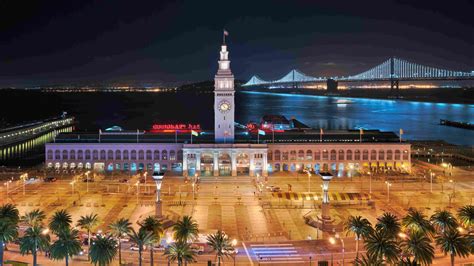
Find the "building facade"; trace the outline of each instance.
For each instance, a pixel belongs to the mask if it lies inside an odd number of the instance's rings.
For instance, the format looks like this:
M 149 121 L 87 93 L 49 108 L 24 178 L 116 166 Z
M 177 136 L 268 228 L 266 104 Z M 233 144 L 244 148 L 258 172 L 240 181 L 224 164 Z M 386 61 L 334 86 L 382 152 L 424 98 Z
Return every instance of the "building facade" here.
M 60 134 L 54 143 L 46 143 L 46 156 L 45 163 L 48 168 L 60 170 L 76 170 L 89 169 L 97 171 L 173 171 L 184 176 L 192 175 L 211 176 L 266 175 L 280 171 L 299 171 L 310 168 L 316 172 L 331 172 L 337 176 L 351 176 L 360 171 L 410 171 L 410 144 L 398 141 L 398 136 L 391 132 L 367 131 L 363 135 L 357 131 L 343 131 L 319 133 L 312 130 L 289 132 L 284 131 L 260 136 L 248 131 L 236 133 L 234 125 L 234 112 L 235 108 L 234 93 L 234 79 L 230 67 L 227 47 L 224 43 L 221 47 L 217 73 L 215 77 L 214 112 L 215 126 L 214 130 L 195 137 L 191 142 L 181 133 L 162 134 L 137 132 L 118 132 L 93 134 L 77 133 Z M 270 128 L 276 128 L 272 124 Z

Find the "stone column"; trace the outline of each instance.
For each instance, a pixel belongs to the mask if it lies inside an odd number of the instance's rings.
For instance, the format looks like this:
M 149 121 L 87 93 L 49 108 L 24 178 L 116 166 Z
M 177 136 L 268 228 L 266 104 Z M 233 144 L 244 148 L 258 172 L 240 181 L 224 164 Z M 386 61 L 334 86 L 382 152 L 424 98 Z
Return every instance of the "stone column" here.
M 219 160 L 219 153 L 218 151 L 214 151 L 213 154 L 213 175 L 215 176 L 219 176 L 219 164 L 218 166 Z
M 267 152 L 264 152 L 263 154 L 262 163 L 262 167 L 263 167 L 262 171 L 262 175 L 265 177 L 269 176 L 268 175 L 268 171 L 267 158 Z
M 250 176 L 254 176 L 255 174 L 255 154 L 252 152 L 250 152 L 249 155 L 249 174 Z
M 237 160 L 236 162 L 237 153 L 236 151 L 232 151 L 231 154 L 231 164 L 232 170 L 231 175 L 233 176 L 237 176 Z
M 188 158 L 188 154 L 187 152 L 183 152 L 183 166 L 182 168 L 183 176 L 186 177 L 188 176 L 188 163 L 187 165 Z

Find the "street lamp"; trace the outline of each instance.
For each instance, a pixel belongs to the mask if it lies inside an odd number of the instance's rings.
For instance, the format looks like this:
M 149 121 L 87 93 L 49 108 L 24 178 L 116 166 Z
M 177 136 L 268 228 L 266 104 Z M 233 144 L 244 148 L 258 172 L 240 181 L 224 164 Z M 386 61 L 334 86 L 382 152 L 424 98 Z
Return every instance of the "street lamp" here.
M 23 182 L 23 196 L 25 196 L 25 189 L 26 181 L 28 177 L 28 173 L 24 173 L 26 174 L 22 174 L 20 177 L 20 178 Z
M 308 176 L 308 193 L 312 192 L 310 191 L 311 185 L 310 181 L 311 179 L 311 175 L 312 177 L 310 170 L 311 169 L 305 169 L 304 172 L 306 172 Z
M 139 202 L 139 184 L 140 184 L 138 180 L 135 184 L 136 188 L 137 187 L 136 194 L 137 206 Z
M 84 174 L 86 174 L 86 191 L 88 194 L 89 190 L 89 180 L 90 182 L 89 177 L 90 171 L 88 171 Z
M 238 242 L 237 239 L 233 239 L 231 242 L 231 244 L 234 249 L 233 253 L 232 254 L 233 261 L 234 263 L 233 265 L 235 266 L 236 264 L 236 255 L 237 251 L 236 253 L 235 248 Z
M 391 201 L 390 200 L 390 188 L 392 184 L 393 183 L 391 183 L 387 181 L 385 183 L 387 187 L 387 202 Z
M 436 175 L 432 172 L 430 172 L 430 192 L 433 193 L 433 177 Z
M 368 173 L 369 175 L 369 193 L 371 196 L 372 192 L 372 172 L 369 171 Z
M 4 184 L 6 187 L 6 195 L 8 198 L 9 190 L 9 186 L 12 181 L 10 180 L 4 183 Z
M 455 191 L 455 181 L 452 179 L 450 179 L 449 182 L 452 183 L 452 193 L 454 197 Z
M 71 182 L 70 183 L 72 187 L 72 195 L 74 195 L 74 187 L 76 180 L 75 180 Z
M 342 239 L 338 233 L 337 234 L 336 232 L 335 237 L 330 237 L 329 240 L 330 244 L 335 245 L 336 243 L 336 239 L 339 239 L 341 241 L 342 249 L 342 265 L 344 266 L 345 258 L 345 246 L 343 238 Z M 331 266 L 333 263 L 333 259 L 331 255 Z

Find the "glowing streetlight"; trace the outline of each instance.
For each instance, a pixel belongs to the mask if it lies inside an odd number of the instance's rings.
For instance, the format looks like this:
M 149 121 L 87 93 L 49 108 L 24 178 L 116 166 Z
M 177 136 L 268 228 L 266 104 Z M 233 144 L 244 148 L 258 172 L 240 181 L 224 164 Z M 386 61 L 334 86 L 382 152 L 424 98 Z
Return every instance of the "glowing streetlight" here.
M 330 237 L 329 239 L 329 243 L 333 245 L 337 244 L 336 243 L 336 241 L 338 238 L 341 242 L 342 248 L 342 265 L 344 265 L 345 259 L 345 246 L 344 241 L 337 232 L 334 237 Z M 331 255 L 331 265 L 333 265 L 333 259 Z
M 76 182 L 76 180 L 75 180 L 71 182 L 70 183 L 71 187 L 72 185 L 72 195 L 74 195 L 74 186 Z
M 385 182 L 387 189 L 387 202 L 391 201 L 390 200 L 390 188 L 392 185 L 393 184 L 387 181 Z
M 136 194 L 137 206 L 139 202 L 139 184 L 140 184 L 138 180 L 135 184 L 136 188 L 137 187 Z

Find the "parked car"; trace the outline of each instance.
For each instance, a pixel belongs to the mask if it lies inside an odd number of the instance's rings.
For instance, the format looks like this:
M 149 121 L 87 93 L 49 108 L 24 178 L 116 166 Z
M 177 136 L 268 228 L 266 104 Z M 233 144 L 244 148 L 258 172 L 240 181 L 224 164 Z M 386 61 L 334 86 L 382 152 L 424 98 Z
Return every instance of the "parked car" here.
M 154 246 L 153 249 L 155 251 L 165 251 L 165 247 L 161 245 L 157 245 L 159 246 Z
M 272 186 L 267 186 L 266 189 L 272 192 L 281 192 L 281 188 L 280 187 Z
M 130 249 L 130 250 L 134 251 L 138 251 L 139 249 L 138 245 L 135 245 L 135 244 L 131 246 Z M 143 251 L 147 250 L 146 249 L 146 246 L 143 246 Z
M 94 179 L 90 177 L 89 178 L 85 177 L 87 178 L 83 178 L 83 182 L 94 182 Z
M 125 178 L 123 178 L 118 181 L 121 183 L 128 183 L 129 181 L 129 179 Z

